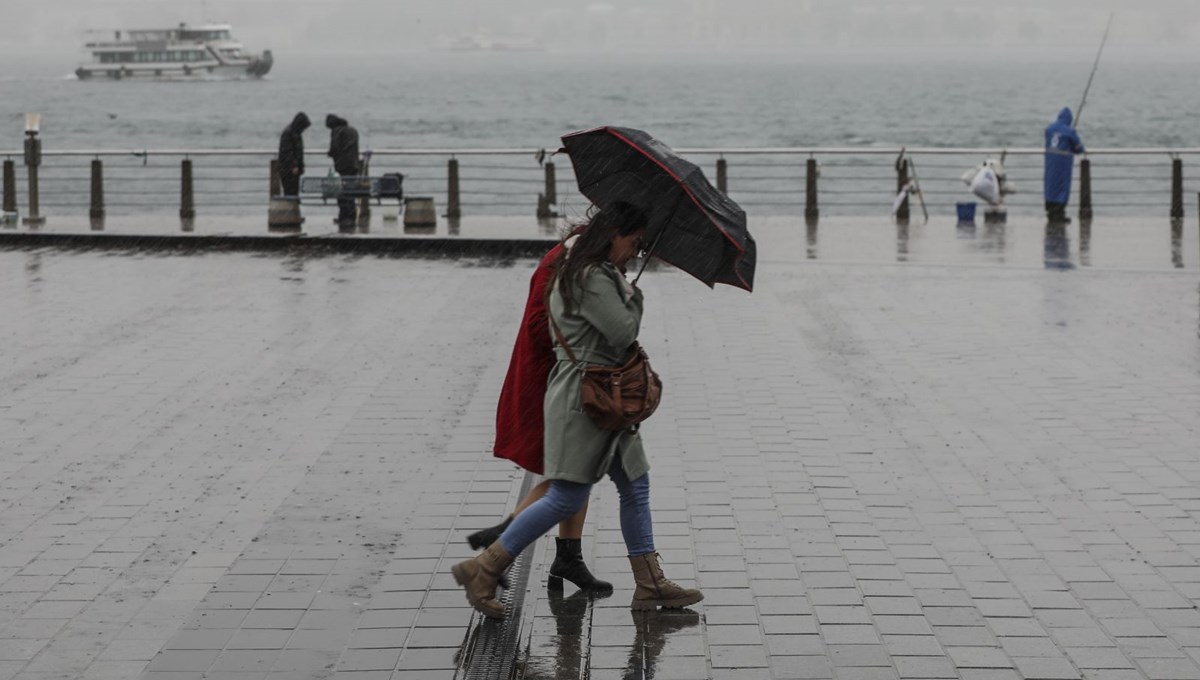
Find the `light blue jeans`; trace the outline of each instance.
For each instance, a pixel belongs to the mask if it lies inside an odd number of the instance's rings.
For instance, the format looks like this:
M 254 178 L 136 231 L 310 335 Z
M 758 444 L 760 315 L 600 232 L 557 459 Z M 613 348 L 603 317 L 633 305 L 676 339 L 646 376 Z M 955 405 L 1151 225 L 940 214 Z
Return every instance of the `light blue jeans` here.
M 560 522 L 576 514 L 587 500 L 593 485 L 552 479 L 549 491 L 519 514 L 500 537 L 501 546 L 513 557 Z M 609 476 L 616 485 L 620 498 L 620 525 L 629 556 L 636 556 L 655 552 L 649 498 L 649 473 L 645 474 L 635 480 L 629 480 L 618 459 L 609 469 Z

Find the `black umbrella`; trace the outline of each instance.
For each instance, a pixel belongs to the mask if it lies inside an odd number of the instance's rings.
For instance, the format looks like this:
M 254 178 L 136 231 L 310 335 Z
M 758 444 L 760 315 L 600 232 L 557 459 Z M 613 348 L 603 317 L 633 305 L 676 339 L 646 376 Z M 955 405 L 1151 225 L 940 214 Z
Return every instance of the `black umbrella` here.
M 756 245 L 746 226 L 746 215 L 740 207 L 710 184 L 699 167 L 679 156 L 667 146 L 641 130 L 608 126 L 568 134 L 562 137 L 565 150 L 571 158 L 581 193 L 602 209 L 611 203 L 620 201 L 633 204 L 648 213 L 649 225 L 646 240 L 651 243 L 650 254 L 685 271 L 710 286 L 720 282 L 752 291 L 756 257 Z

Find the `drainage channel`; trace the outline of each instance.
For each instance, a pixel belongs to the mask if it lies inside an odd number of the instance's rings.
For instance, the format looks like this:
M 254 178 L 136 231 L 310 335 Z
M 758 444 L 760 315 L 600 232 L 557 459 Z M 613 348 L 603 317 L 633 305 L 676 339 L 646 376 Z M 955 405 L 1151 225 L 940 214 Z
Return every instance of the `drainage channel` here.
M 503 590 L 500 600 L 504 605 L 506 614 L 504 620 L 496 621 L 476 613 L 472 620 L 473 633 L 469 637 L 469 648 L 463 656 L 466 662 L 457 675 L 464 680 L 506 680 L 513 675 L 520 646 L 521 616 L 530 574 L 534 546 L 532 544 L 517 557 L 508 573 L 510 587 Z M 534 475 L 526 472 L 517 498 L 524 498 L 532 487 Z

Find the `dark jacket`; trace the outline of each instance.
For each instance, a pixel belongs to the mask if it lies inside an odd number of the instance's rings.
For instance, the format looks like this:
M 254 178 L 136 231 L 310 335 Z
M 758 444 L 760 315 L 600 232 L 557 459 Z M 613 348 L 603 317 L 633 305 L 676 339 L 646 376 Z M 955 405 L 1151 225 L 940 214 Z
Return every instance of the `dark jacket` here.
M 305 169 L 304 160 L 304 150 L 302 134 L 311 124 L 309 118 L 302 112 L 297 114 L 293 120 L 283 131 L 280 138 L 278 156 L 279 171 L 282 176 L 292 174 L 293 168 L 297 169 L 297 174 L 303 174 Z
M 333 160 L 335 169 L 339 175 L 357 175 L 359 171 L 359 150 L 357 130 L 348 124 L 346 120 L 330 113 L 326 119 L 326 125 L 331 131 L 331 142 L 328 154 Z
M 1073 114 L 1069 108 L 1063 108 L 1056 121 L 1047 127 L 1045 131 L 1044 194 L 1046 203 L 1069 203 L 1075 154 L 1084 153 L 1085 149 L 1076 130 L 1072 126 Z

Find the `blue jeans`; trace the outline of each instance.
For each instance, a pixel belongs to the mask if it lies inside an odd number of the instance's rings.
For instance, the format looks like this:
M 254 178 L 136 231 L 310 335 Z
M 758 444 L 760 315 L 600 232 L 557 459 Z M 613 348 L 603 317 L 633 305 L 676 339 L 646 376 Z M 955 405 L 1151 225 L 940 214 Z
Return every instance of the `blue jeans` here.
M 560 522 L 576 514 L 587 500 L 593 485 L 552 479 L 549 491 L 519 514 L 499 538 L 505 550 L 514 557 L 530 544 Z M 620 498 L 620 525 L 629 556 L 636 556 L 655 552 L 649 498 L 649 473 L 645 474 L 636 480 L 629 480 L 618 459 L 610 468 L 609 475 L 617 487 Z

